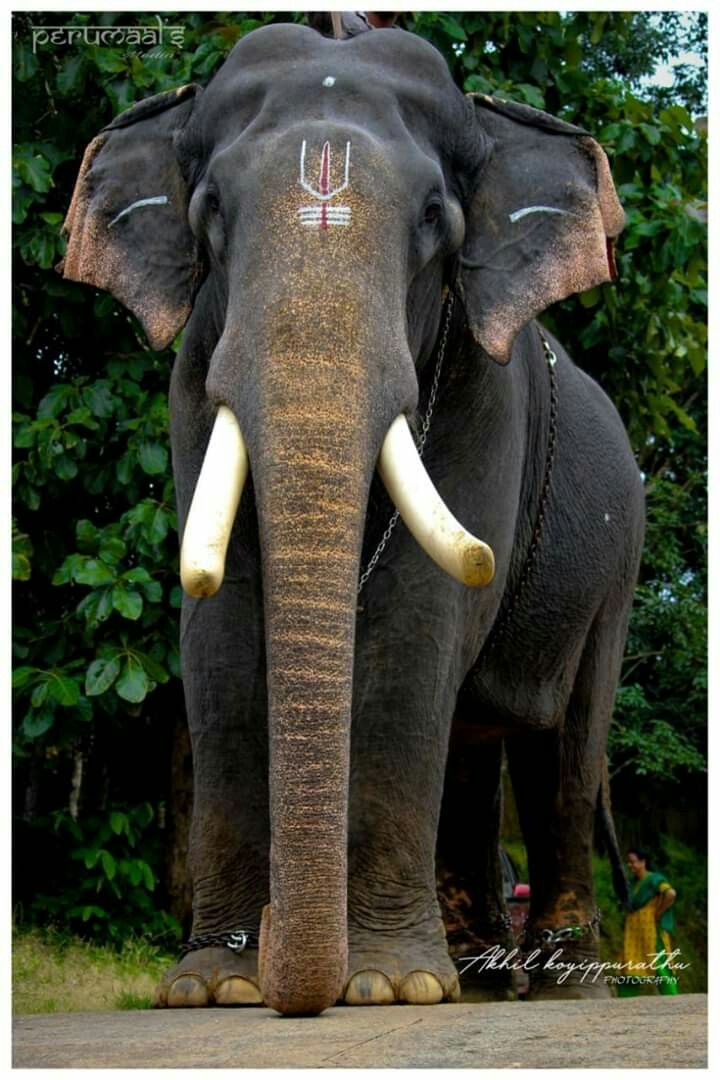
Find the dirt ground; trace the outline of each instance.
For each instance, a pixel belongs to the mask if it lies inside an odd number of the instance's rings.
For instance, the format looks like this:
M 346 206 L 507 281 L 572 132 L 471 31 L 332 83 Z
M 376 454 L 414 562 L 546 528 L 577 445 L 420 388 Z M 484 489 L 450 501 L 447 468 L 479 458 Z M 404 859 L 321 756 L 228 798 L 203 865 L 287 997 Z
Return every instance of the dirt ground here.
M 17 1068 L 57 1067 L 74 1068 L 202 1067 L 389 1068 L 604 1068 L 647 1067 L 704 1068 L 707 1063 L 707 998 L 700 994 L 671 997 L 644 997 L 603 1002 L 560 1002 L 335 1008 L 314 1019 L 282 1018 L 263 1008 L 152 1011 L 21 1016 L 14 1020 L 13 1066 Z

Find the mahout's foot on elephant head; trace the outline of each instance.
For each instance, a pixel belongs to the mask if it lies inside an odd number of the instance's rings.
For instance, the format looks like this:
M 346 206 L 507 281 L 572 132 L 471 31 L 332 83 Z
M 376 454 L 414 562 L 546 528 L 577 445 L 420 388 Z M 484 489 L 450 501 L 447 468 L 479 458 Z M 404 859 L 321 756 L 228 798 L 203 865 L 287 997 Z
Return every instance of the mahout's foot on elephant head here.
M 379 1005 L 399 1003 L 418 1004 L 436 1004 L 460 1001 L 460 991 L 457 971 L 449 955 L 441 920 L 432 920 L 433 926 L 380 932 L 353 927 L 349 928 L 350 953 L 347 978 L 341 1004 L 356 1005 Z
M 190 952 L 166 973 L 155 991 L 154 1006 L 160 1008 L 166 1007 L 189 1008 L 220 1006 L 261 1005 L 263 1001 L 257 974 L 257 949 L 249 948 L 237 954 L 225 947 L 214 946 Z

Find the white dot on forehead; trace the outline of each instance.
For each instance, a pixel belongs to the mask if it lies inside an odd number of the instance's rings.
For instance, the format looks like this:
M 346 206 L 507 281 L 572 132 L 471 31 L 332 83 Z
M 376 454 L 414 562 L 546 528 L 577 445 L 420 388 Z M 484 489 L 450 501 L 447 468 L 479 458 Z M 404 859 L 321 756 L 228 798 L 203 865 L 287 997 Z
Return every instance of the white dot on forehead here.
M 327 76 L 323 81 L 322 85 L 328 88 L 334 86 L 336 79 L 332 76 Z

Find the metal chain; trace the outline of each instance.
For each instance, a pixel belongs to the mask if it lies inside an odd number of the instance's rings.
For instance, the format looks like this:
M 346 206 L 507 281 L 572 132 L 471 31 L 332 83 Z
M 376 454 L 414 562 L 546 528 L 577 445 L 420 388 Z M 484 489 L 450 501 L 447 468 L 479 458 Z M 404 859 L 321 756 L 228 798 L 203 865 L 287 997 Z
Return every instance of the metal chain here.
M 505 608 L 493 627 L 483 649 L 483 654 L 487 656 L 491 653 L 506 631 L 507 626 L 530 577 L 539 549 L 543 531 L 556 452 L 558 409 L 559 404 L 557 375 L 555 369 L 557 362 L 557 357 L 539 326 L 538 331 L 542 344 L 550 378 L 550 411 L 545 466 L 538 511 L 524 567 L 518 583 Z
M 594 915 L 587 923 L 579 925 L 572 925 L 556 929 L 544 928 L 531 935 L 526 932 L 523 937 L 523 948 L 527 950 L 533 946 L 543 948 L 551 947 L 564 942 L 573 941 L 589 935 L 597 937 L 602 916 L 600 910 L 596 909 Z
M 438 353 L 433 380 L 431 387 L 428 403 L 417 443 L 418 455 L 422 458 L 436 401 L 441 371 L 446 349 L 455 297 L 453 292 L 449 290 L 446 302 L 445 319 L 438 349 Z M 391 517 L 379 543 L 366 568 L 361 574 L 358 581 L 357 594 L 359 595 L 375 568 L 390 539 L 399 519 L 399 511 L 395 510 Z
M 182 945 L 183 955 L 193 951 L 210 947 L 226 947 L 236 953 L 241 952 L 249 947 L 258 947 L 259 937 L 256 931 L 240 929 L 229 931 L 202 934 L 191 938 Z

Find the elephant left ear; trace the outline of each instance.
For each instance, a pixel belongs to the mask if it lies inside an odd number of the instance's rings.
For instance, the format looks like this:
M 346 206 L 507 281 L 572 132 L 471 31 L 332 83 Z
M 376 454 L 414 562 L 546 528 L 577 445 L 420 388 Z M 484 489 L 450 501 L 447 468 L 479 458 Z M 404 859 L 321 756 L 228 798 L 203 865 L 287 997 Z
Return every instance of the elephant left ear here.
M 459 285 L 474 338 L 498 363 L 508 363 L 515 337 L 523 326 L 553 303 L 615 278 L 613 242 L 624 226 L 624 214 L 616 194 L 605 153 L 585 131 L 527 106 L 472 94 L 477 118 L 489 150 L 467 217 L 465 243 L 461 259 Z
M 190 116 L 199 86 L 189 85 L 142 101 L 117 117 L 87 146 L 63 229 L 68 236 L 67 254 L 58 269 L 69 279 L 108 290 L 140 319 L 152 348 L 165 349 L 186 322 L 201 275 L 201 259 L 187 217 L 188 194 L 175 150 L 175 140 Z

